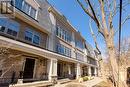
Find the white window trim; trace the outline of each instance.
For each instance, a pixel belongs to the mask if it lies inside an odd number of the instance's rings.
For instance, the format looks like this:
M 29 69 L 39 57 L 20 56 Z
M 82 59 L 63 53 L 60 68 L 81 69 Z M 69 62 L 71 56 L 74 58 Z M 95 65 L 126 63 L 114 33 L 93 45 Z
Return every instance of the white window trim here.
M 32 16 L 30 15 L 32 7 L 29 5 L 29 14 L 28 15 Z M 27 3 L 27 2 L 26 1 L 26 3 Z
M 35 9 L 36 11 L 35 19 L 37 20 L 38 18 L 38 11 L 40 11 Z

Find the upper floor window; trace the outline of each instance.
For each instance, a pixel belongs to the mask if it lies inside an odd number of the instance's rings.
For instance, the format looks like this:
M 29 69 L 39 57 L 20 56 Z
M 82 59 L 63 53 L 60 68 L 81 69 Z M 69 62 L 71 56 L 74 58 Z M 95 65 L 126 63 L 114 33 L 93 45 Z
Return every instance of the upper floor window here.
M 16 37 L 19 31 L 20 24 L 15 21 L 5 18 L 7 19 L 4 18 L 1 18 L 0 21 L 0 32 L 5 33 L 9 35 L 14 36 Z
M 93 59 L 88 57 L 87 60 L 88 63 L 90 64 L 97 65 L 96 60 Z
M 37 45 L 41 44 L 40 43 L 40 37 L 38 33 L 30 29 L 27 29 L 25 32 L 25 40 L 29 41 Z
M 36 14 L 36 9 L 32 8 L 31 7 L 30 16 L 34 18 L 35 18 Z
M 25 1 L 23 0 L 22 6 L 22 10 L 26 13 L 32 17 L 36 19 L 37 10 L 30 5 Z
M 57 52 L 66 56 L 71 57 L 71 49 L 67 47 L 63 46 L 65 45 L 57 44 L 56 47 L 56 52 Z
M 5 27 L 4 26 L 0 26 L 0 32 L 4 32 L 5 31 Z
M 85 48 L 84 47 L 83 42 L 80 40 L 76 40 L 75 43 L 76 47 L 80 48 L 81 49 Z
M 39 45 L 40 38 L 39 35 L 35 34 L 34 33 L 33 42 L 34 44 L 38 44 Z
M 57 24 L 56 31 L 56 35 L 64 40 L 68 42 L 71 42 L 71 34 L 67 31 L 63 29 L 58 25 Z
M 32 31 L 27 30 L 26 32 L 25 30 L 25 40 L 27 40 L 31 42 L 32 42 L 33 35 Z
M 84 59 L 84 55 L 83 55 L 80 53 L 76 52 L 76 58 L 79 60 L 83 61 Z
M 14 3 L 10 3 L 13 4 L 16 8 L 21 9 L 23 0 L 13 0 L 11 0 L 16 2 Z
M 30 5 L 24 1 L 23 0 L 23 5 L 22 9 L 25 13 L 30 14 Z

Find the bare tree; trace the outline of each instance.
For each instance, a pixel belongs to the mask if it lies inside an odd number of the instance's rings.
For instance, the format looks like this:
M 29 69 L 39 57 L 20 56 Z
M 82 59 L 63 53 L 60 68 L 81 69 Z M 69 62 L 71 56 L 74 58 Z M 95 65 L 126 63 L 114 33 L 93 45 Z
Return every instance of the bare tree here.
M 112 74 L 115 85 L 116 86 L 118 85 L 116 84 L 122 83 L 118 86 L 123 87 L 127 86 L 125 85 L 127 84 L 123 81 L 121 79 L 119 83 L 118 81 L 118 63 L 116 59 L 116 54 L 114 53 L 116 53 L 114 41 L 114 37 L 116 33 L 118 30 L 118 28 L 115 28 L 114 23 L 114 17 L 118 15 L 117 14 L 119 10 L 119 5 L 117 1 L 115 0 L 84 0 L 80 1 L 82 0 L 77 0 L 78 3 L 84 11 L 92 20 L 95 24 L 96 24 L 98 33 L 102 36 L 104 41 L 105 41 L 105 43 L 109 57 L 110 65 L 111 63 Z M 96 47 L 100 54 L 101 51 L 99 50 L 96 38 L 96 34 L 93 31 L 92 27 L 90 27 L 91 31 L 91 33 L 93 37 L 95 44 Z M 129 4 L 127 0 L 123 0 L 123 8 L 124 6 L 123 11 L 125 7 Z M 124 24 L 130 17 L 129 15 L 123 20 L 122 24 Z
M 4 78 L 4 77 L 13 67 L 15 70 L 15 66 L 19 65 L 17 61 L 12 61 L 15 59 L 16 59 L 21 56 L 21 54 L 17 55 L 16 55 L 11 54 L 10 50 L 11 52 L 10 46 L 11 48 L 12 44 L 7 43 L 0 43 L 0 70 L 2 70 L 2 72 L 0 76 L 0 78 Z M 5 45 L 6 44 L 6 47 L 2 45 L 4 44 Z M 7 68 L 7 64 L 11 64 L 8 66 Z

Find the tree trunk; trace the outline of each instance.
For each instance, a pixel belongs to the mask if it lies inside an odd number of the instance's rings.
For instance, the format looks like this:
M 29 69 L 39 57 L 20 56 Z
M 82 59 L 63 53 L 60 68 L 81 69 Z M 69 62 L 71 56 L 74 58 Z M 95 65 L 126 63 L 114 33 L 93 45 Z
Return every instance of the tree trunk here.
M 111 65 L 112 75 L 113 76 L 113 79 L 115 83 L 112 84 L 115 84 L 115 87 L 127 87 L 126 82 L 122 81 L 122 79 L 119 79 L 120 75 L 118 74 L 118 62 L 117 62 L 117 58 L 116 58 L 116 50 L 115 51 L 114 40 L 112 38 L 108 38 L 106 39 L 106 44 L 108 49 L 109 59 Z M 118 84 L 118 83 L 120 83 Z M 119 79 L 119 80 L 118 79 Z M 119 82 L 118 82 L 119 81 Z

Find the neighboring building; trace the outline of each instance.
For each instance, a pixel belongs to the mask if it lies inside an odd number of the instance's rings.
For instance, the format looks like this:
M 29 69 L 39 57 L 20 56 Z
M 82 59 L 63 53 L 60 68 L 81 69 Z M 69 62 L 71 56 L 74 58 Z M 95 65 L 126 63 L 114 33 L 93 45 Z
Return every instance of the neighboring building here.
M 15 6 L 15 18 L 0 18 L 0 46 L 4 49 L 8 49 L 5 55 L 1 55 L 0 60 L 1 63 L 0 68 L 0 75 L 2 75 L 2 78 L 8 78 L 4 80 L 6 80 L 10 81 L 13 75 L 14 78 L 16 83 L 19 78 L 21 79 L 22 78 L 24 83 L 25 82 L 44 80 L 48 80 L 51 81 L 54 79 L 62 79 L 72 77 L 80 78 L 79 77 L 88 75 L 91 76 L 97 76 L 98 67 L 97 62 L 98 64 L 97 59 L 92 48 L 89 48 L 90 45 L 86 43 L 85 39 L 82 37 L 80 33 L 76 31 L 74 27 L 68 22 L 66 18 L 57 11 L 45 0 L 14 0 L 16 1 Z M 4 58 L 4 64 L 3 62 L 2 64 L 3 60 Z

